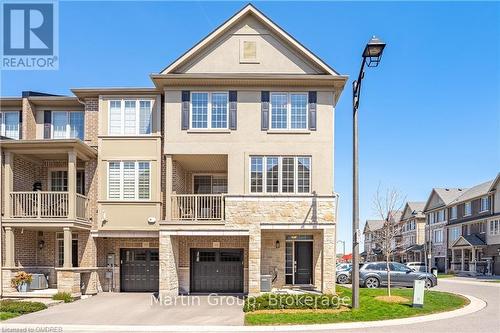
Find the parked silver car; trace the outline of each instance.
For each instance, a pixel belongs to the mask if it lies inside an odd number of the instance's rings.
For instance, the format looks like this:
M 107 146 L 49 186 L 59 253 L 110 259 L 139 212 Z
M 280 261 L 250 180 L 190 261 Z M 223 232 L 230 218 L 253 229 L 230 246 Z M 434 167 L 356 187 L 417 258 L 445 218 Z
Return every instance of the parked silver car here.
M 415 280 L 425 280 L 425 285 L 427 289 L 437 285 L 437 279 L 433 274 L 424 272 L 418 272 L 410 268 L 403 264 L 394 262 L 390 262 L 390 272 L 391 286 L 395 286 L 412 287 Z M 388 282 L 387 275 L 386 262 L 368 262 L 360 266 L 360 286 L 370 288 L 377 288 L 381 286 L 386 286 Z
M 337 268 L 336 275 L 336 279 L 337 283 L 341 284 L 345 284 L 350 283 L 351 279 L 351 275 L 352 265 L 348 265 L 341 268 Z
M 409 262 L 405 263 L 406 266 L 416 271 L 425 272 L 426 272 L 426 264 L 423 262 Z

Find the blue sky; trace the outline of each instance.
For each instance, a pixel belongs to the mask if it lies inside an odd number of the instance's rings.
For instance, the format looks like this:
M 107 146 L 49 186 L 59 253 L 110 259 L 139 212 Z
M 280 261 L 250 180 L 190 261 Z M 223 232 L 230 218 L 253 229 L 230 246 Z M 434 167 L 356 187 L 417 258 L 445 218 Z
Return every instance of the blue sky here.
M 367 70 L 360 105 L 360 207 L 362 227 L 366 218 L 373 217 L 372 199 L 378 185 L 397 188 L 411 201 L 425 201 L 432 187 L 467 187 L 494 177 L 500 169 L 500 3 L 430 2 L 407 3 L 387 2 L 368 3 L 354 2 L 325 2 L 311 3 L 255 2 L 257 7 L 339 72 L 354 77 L 359 69 L 361 52 L 367 40 L 375 34 L 388 43 L 380 67 Z M 1 72 L 1 96 L 19 95 L 22 89 L 67 94 L 72 87 L 151 86 L 148 74 L 159 71 L 243 6 L 244 2 L 184 2 L 178 3 L 156 2 L 61 2 L 60 7 L 60 70 L 51 72 L 35 71 Z M 351 242 L 351 81 L 349 81 L 336 109 L 335 160 L 335 189 L 340 195 L 339 238 Z

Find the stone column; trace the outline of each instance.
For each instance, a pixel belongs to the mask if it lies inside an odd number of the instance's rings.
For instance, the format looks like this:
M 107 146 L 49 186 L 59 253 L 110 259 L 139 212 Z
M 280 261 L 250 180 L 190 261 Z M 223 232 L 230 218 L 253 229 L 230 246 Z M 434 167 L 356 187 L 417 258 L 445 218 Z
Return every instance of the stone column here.
M 5 227 L 5 259 L 5 266 L 8 267 L 15 267 L 15 242 L 14 229 L 10 227 Z
M 76 188 L 77 166 L 77 159 L 76 152 L 70 151 L 68 154 L 68 219 L 76 219 Z
M 471 264 L 469 266 L 469 271 L 472 272 L 476 272 L 476 249 L 473 247 L 471 247 Z
M 4 180 L 3 184 L 4 198 L 5 207 L 4 208 L 4 218 L 10 218 L 10 208 L 11 210 L 10 194 L 13 190 L 13 159 L 14 157 L 12 153 L 6 150 L 4 153 L 5 158 L 4 159 Z
M 66 268 L 72 268 L 72 233 L 70 228 L 68 227 L 64 227 L 63 229 L 64 259 L 63 267 Z
M 323 274 L 322 292 L 326 294 L 330 294 L 335 292 L 335 277 L 336 258 L 335 237 L 335 229 L 331 228 L 323 229 L 323 263 L 322 276 Z
M 165 190 L 166 194 L 165 211 L 165 219 L 166 221 L 170 221 L 172 217 L 171 215 L 172 211 L 172 205 L 171 196 L 173 189 L 173 166 L 172 155 L 166 155 L 165 158 L 165 173 L 166 171 L 165 179 L 166 183 Z
M 464 250 L 462 247 L 461 252 L 461 271 L 464 271 Z
M 160 231 L 159 242 L 159 291 L 160 297 L 176 297 L 179 293 L 179 279 L 177 270 L 178 248 L 178 239 L 174 236 L 170 235 L 166 232 Z
M 248 268 L 248 291 L 249 295 L 259 295 L 261 291 L 260 281 L 261 273 L 261 233 L 260 224 L 254 223 L 249 226 L 249 246 L 248 261 L 249 259 Z

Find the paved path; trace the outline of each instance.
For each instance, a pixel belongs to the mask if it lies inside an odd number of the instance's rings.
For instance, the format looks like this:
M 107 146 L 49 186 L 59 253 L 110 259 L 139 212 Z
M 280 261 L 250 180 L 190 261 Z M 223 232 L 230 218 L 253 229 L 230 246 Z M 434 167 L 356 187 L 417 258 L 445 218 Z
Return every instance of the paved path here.
M 152 305 L 149 296 L 144 294 L 101 294 L 95 297 L 70 304 L 59 305 L 44 311 L 27 315 L 7 321 L 6 323 L 64 324 L 139 325 L 241 325 L 243 321 L 243 314 L 239 305 L 229 306 L 210 306 L 208 297 L 201 297 L 200 306 L 186 305 L 179 305 L 175 307 Z M 315 327 L 314 332 L 339 332 L 344 333 L 357 332 L 380 333 L 402 333 L 406 332 L 417 333 L 448 333 L 496 333 L 500 332 L 500 283 L 478 282 L 448 279 L 441 279 L 436 290 L 452 292 L 470 295 L 485 301 L 487 305 L 480 311 L 458 317 L 411 324 L 380 327 L 349 329 L 319 329 Z M 115 332 L 126 331 L 131 331 L 130 327 L 103 326 L 83 327 L 73 326 L 70 331 L 90 331 L 99 332 L 111 330 Z M 228 326 L 221 330 L 226 332 L 243 331 L 248 332 L 253 330 L 261 332 L 271 332 L 277 329 L 283 332 L 284 327 L 267 328 L 261 327 L 249 327 L 241 328 Z M 191 331 L 205 332 L 209 331 L 214 332 L 207 326 L 190 327 Z M 290 328 L 287 332 L 310 332 L 296 326 Z M 187 327 L 170 327 L 168 331 L 186 331 Z M 69 331 L 71 327 L 65 327 L 63 331 Z M 159 331 L 153 329 L 147 331 Z

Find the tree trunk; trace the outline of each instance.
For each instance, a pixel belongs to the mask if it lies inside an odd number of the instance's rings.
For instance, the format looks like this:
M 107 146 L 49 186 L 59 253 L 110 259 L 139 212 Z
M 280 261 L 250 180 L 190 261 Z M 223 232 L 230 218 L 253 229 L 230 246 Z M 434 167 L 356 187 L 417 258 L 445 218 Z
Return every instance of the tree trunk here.
M 390 298 L 391 294 L 391 286 L 390 271 L 389 260 L 386 260 L 387 278 L 387 285 L 388 295 Z M 386 256 L 387 259 L 390 256 Z

